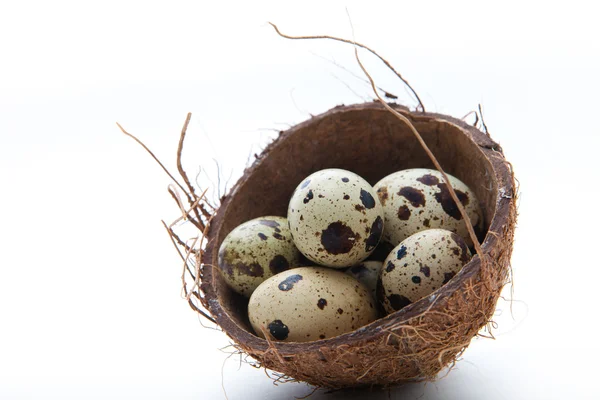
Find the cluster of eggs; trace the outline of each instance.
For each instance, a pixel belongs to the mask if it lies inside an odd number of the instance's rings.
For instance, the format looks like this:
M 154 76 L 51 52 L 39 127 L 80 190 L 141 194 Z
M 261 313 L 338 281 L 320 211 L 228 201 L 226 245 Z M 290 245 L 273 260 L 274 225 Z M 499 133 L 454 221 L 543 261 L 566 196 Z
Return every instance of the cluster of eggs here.
M 302 342 L 330 338 L 356 329 L 373 321 L 385 313 L 392 313 L 433 292 L 449 281 L 472 257 L 469 248 L 472 244 L 466 226 L 442 176 L 438 171 L 422 168 L 399 171 L 385 177 L 374 186 L 355 173 L 339 169 L 327 169 L 315 172 L 301 182 L 291 196 L 287 217 L 267 216 L 245 222 L 230 232 L 219 247 L 218 264 L 226 283 L 236 292 L 249 298 L 248 311 L 249 320 L 257 335 L 283 341 Z M 477 231 L 483 221 L 480 205 L 473 192 L 460 180 L 449 175 L 449 181 Z

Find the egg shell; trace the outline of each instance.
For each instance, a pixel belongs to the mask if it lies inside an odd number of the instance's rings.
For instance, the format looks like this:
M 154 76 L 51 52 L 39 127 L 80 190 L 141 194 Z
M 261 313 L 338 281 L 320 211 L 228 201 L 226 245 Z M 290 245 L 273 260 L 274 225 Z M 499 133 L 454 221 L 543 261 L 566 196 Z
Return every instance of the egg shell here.
M 352 331 L 377 319 L 376 305 L 368 289 L 355 279 L 340 271 L 319 267 L 301 267 L 283 272 L 264 281 L 254 292 L 250 298 L 248 306 L 248 314 L 250 322 L 257 335 L 264 338 L 263 330 L 269 332 L 273 340 L 291 342 L 305 342 L 329 338 Z
M 379 261 L 363 261 L 363 262 L 354 266 L 349 268 L 345 273 L 353 277 L 363 284 L 371 293 L 374 299 L 376 299 L 376 292 L 377 284 L 380 273 L 383 263 Z
M 377 290 L 378 299 L 388 313 L 396 311 L 430 294 L 445 284 L 460 271 L 463 266 L 470 260 L 471 254 L 464 240 L 460 236 L 453 232 L 441 229 L 431 229 L 413 234 L 395 247 L 383 264 Z
M 314 173 L 301 182 L 294 192 L 290 200 L 288 210 L 288 220 L 292 236 L 297 247 L 309 260 L 319 264 L 335 268 L 344 268 L 358 263 L 368 257 L 378 244 L 383 230 L 383 209 L 375 192 L 369 183 L 355 173 L 340 169 L 326 169 Z
M 259 284 L 268 278 L 287 269 L 299 266 L 301 255 L 293 243 L 286 218 L 275 216 L 265 216 L 245 222 L 237 227 L 228 234 L 221 244 L 218 255 L 218 265 L 226 282 L 233 290 L 242 295 L 249 297 Z
M 473 245 L 466 226 L 456 204 L 451 197 L 450 193 L 441 173 L 436 170 L 420 168 L 399 171 L 385 177 L 374 186 L 384 210 L 385 216 L 385 226 L 382 241 L 386 241 L 395 246 L 414 233 L 428 229 L 437 228 L 445 229 L 455 232 L 465 239 L 469 247 Z M 464 207 L 476 232 L 481 231 L 483 224 L 482 211 L 479 202 L 474 193 L 460 180 L 452 176 L 448 175 L 451 184 Z

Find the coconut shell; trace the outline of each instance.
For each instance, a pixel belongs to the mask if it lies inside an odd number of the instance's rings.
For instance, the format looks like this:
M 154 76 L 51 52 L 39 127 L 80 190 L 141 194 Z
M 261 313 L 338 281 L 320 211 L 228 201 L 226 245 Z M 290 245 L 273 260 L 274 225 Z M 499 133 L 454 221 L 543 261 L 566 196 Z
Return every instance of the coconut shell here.
M 501 290 L 508 280 L 516 216 L 516 194 L 514 176 L 500 146 L 486 134 L 458 119 L 434 113 L 412 112 L 401 106 L 393 105 L 413 123 L 446 172 L 465 182 L 476 194 L 484 211 L 483 258 L 476 256 L 448 283 L 427 297 L 355 331 L 325 340 L 303 343 L 287 343 L 261 339 L 254 334 L 247 318 L 247 301 L 227 287 L 216 266 L 219 246 L 228 233 L 243 222 L 264 215 L 286 215 L 288 201 L 294 189 L 309 174 L 325 168 L 341 168 L 355 172 L 373 184 L 388 174 L 407 168 L 434 168 L 432 163 L 407 126 L 378 102 L 347 106 L 340 106 L 282 132 L 256 159 L 222 201 L 207 231 L 207 246 L 202 255 L 201 292 L 196 294 L 221 328 L 233 341 L 238 348 L 257 360 L 260 365 L 296 380 L 327 388 L 344 388 L 364 386 L 387 386 L 405 382 L 434 379 L 441 370 L 454 362 L 483 327 L 490 324 Z

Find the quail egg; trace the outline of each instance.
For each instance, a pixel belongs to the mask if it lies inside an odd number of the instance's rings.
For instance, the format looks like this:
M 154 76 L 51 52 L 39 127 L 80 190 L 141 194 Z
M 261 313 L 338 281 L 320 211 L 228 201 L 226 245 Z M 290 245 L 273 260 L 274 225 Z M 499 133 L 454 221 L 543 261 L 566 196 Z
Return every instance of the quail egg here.
M 379 242 L 384 225 L 383 209 L 375 192 L 369 183 L 355 173 L 340 169 L 326 169 L 314 173 L 302 181 L 293 194 L 288 206 L 288 220 L 292 236 L 297 247 L 309 260 L 322 265 L 335 268 L 344 268 L 361 262 L 373 251 Z
M 346 270 L 346 274 L 348 274 L 356 279 L 369 289 L 374 299 L 376 298 L 376 290 L 378 278 L 382 267 L 382 262 L 378 261 L 364 261 L 361 263 L 353 266 Z
M 375 303 L 367 289 L 355 279 L 341 271 L 320 267 L 301 267 L 283 272 L 268 279 L 258 286 L 250 298 L 248 306 L 249 321 L 257 335 L 264 338 L 265 332 L 269 333 L 271 338 L 278 341 L 297 342 L 305 342 L 329 338 L 352 331 L 377 319 L 377 313 Z
M 268 278 L 276 274 L 300 265 L 300 253 L 295 246 L 290 234 L 286 218 L 274 216 L 266 216 L 245 222 L 230 232 L 223 241 L 219 249 L 218 258 L 218 265 L 226 282 L 233 290 L 242 295 L 249 297 L 258 285 Z
M 473 244 L 459 210 L 450 193 L 441 173 L 431 169 L 416 168 L 399 171 L 385 177 L 374 186 L 385 212 L 385 226 L 382 241 L 386 241 L 395 246 L 414 233 L 431 228 L 439 228 L 451 230 L 463 237 L 469 246 Z M 448 175 L 452 186 L 465 209 L 476 232 L 481 230 L 483 223 L 483 216 L 479 202 L 474 193 L 463 182 L 452 176 Z
M 471 254 L 463 238 L 451 231 L 440 229 L 430 229 L 412 235 L 396 246 L 384 262 L 378 283 L 377 295 L 380 302 L 388 313 L 396 311 L 428 295 L 450 281 L 471 258 Z

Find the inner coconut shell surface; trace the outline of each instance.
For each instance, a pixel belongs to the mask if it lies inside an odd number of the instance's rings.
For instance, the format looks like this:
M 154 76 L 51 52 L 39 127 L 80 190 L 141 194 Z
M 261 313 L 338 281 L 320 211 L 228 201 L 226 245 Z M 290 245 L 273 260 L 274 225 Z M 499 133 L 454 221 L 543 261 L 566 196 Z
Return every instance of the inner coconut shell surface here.
M 254 334 L 247 317 L 247 300 L 228 289 L 216 266 L 219 246 L 228 233 L 243 222 L 265 215 L 286 216 L 289 199 L 297 185 L 312 172 L 327 168 L 341 168 L 357 173 L 372 185 L 390 173 L 409 168 L 435 168 L 407 125 L 378 103 L 339 106 L 283 132 L 263 151 L 224 198 L 212 221 L 207 235 L 208 243 L 203 258 L 201 293 L 199 297 L 219 325 L 233 340 L 238 348 L 255 358 L 262 366 L 317 386 L 332 388 L 390 385 L 433 378 L 446 366 L 455 361 L 477 333 L 489 323 L 501 290 L 508 279 L 516 214 L 516 202 L 514 177 L 499 145 L 486 134 L 460 120 L 439 114 L 414 112 L 398 105 L 392 105 L 410 119 L 445 171 L 463 181 L 475 192 L 482 206 L 484 217 L 483 244 L 484 264 L 477 255 L 448 283 L 432 294 L 398 311 L 359 329 L 333 338 L 305 343 L 274 342 L 261 339 Z

